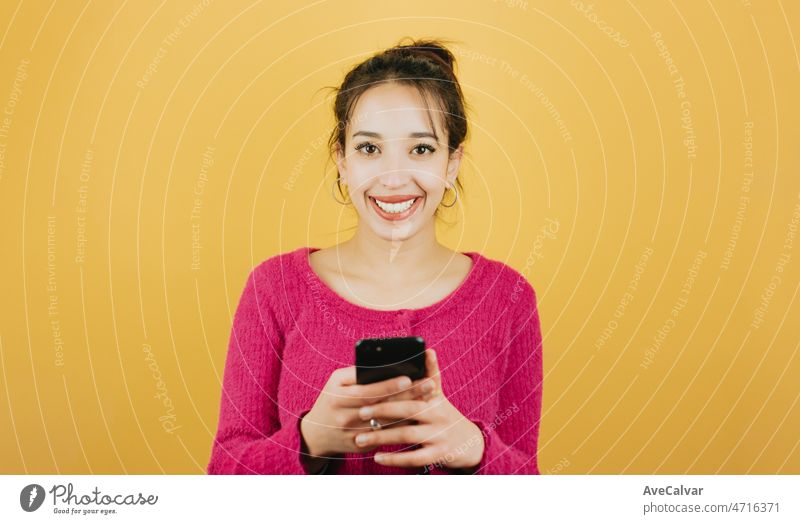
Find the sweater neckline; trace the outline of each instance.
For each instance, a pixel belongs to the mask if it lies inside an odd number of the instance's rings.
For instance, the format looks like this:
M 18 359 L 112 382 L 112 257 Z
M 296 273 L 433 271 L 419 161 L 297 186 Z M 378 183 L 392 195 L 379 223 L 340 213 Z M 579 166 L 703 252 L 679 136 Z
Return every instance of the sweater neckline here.
M 364 318 L 381 319 L 411 315 L 416 317 L 420 316 L 425 318 L 433 314 L 441 312 L 464 300 L 479 281 L 480 274 L 485 269 L 485 264 L 480 253 L 473 251 L 459 251 L 459 253 L 470 257 L 473 262 L 469 272 L 459 285 L 445 297 L 434 303 L 421 308 L 405 308 L 388 310 L 372 309 L 349 301 L 333 290 L 315 271 L 309 262 L 309 255 L 321 249 L 319 247 L 307 246 L 297 250 L 301 266 L 307 275 L 307 280 L 318 288 L 320 294 L 329 302 L 335 305 L 346 313 Z

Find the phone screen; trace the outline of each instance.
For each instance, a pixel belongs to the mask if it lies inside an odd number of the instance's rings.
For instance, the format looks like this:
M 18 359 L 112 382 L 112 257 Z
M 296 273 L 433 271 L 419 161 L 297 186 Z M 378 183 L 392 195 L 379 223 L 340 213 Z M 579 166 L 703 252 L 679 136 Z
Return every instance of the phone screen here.
M 394 338 L 376 338 L 359 340 L 355 343 L 357 384 L 367 384 L 393 378 L 402 375 L 409 376 L 413 381 L 425 377 L 425 340 L 421 337 L 396 337 Z

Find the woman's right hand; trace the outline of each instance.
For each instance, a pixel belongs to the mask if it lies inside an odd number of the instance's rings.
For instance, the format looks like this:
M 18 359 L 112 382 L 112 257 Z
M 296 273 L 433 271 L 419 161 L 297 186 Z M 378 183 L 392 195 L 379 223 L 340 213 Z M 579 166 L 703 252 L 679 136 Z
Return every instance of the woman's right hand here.
M 365 453 L 374 449 L 378 446 L 367 447 L 357 446 L 354 440 L 356 435 L 366 429 L 370 429 L 369 425 L 359 418 L 359 409 L 363 406 L 387 401 L 424 399 L 430 393 L 425 388 L 427 384 L 433 385 L 432 379 L 427 377 L 412 382 L 409 377 L 404 376 L 364 385 L 356 383 L 356 367 L 338 368 L 332 373 L 312 408 L 300 422 L 301 434 L 310 456 L 322 457 L 345 453 Z M 378 420 L 384 426 L 406 425 L 416 422 L 412 420 Z

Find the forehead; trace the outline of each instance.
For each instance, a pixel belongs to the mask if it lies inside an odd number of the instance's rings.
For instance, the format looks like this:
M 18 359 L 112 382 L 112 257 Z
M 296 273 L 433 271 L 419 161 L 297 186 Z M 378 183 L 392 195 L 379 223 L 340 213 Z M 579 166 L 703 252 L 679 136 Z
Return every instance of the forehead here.
M 434 101 L 429 98 L 430 111 L 427 106 L 425 99 L 416 87 L 394 83 L 388 83 L 373 87 L 364 92 L 359 98 L 351 116 L 351 121 L 355 124 L 350 130 L 351 134 L 359 129 L 368 129 L 386 136 L 405 136 L 412 132 L 431 131 L 431 124 L 436 127 L 435 132 L 441 137 L 438 121 L 440 117 Z

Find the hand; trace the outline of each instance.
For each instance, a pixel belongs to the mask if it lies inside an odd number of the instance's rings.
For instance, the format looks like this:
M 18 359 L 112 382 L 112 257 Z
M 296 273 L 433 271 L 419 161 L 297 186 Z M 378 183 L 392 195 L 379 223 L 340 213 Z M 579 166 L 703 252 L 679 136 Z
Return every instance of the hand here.
M 382 402 L 362 407 L 358 413 L 362 420 L 378 417 L 403 420 L 416 420 L 417 424 L 358 433 L 357 438 L 364 438 L 363 444 L 357 441 L 358 446 L 372 449 L 376 446 L 394 444 L 420 444 L 420 448 L 409 451 L 375 454 L 375 461 L 382 465 L 405 467 L 420 467 L 432 464 L 441 464 L 451 468 L 473 468 L 479 464 L 483 456 L 485 444 L 480 428 L 461 414 L 442 393 L 441 378 L 434 350 L 426 349 L 427 376 L 434 380 L 435 390 L 424 400 L 402 400 L 391 402 Z
M 325 457 L 347 452 L 365 453 L 377 447 L 357 446 L 354 441 L 356 433 L 366 430 L 372 431 L 371 427 L 358 417 L 358 409 L 363 406 L 386 401 L 419 399 L 424 397 L 424 383 L 430 383 L 433 388 L 433 381 L 422 379 L 412 382 L 408 376 L 399 377 L 365 385 L 356 384 L 356 368 L 352 366 L 335 370 L 331 375 L 312 408 L 303 418 L 300 423 L 301 436 L 309 455 L 313 457 Z M 400 420 L 389 417 L 375 417 L 384 428 L 415 424 L 412 419 Z

